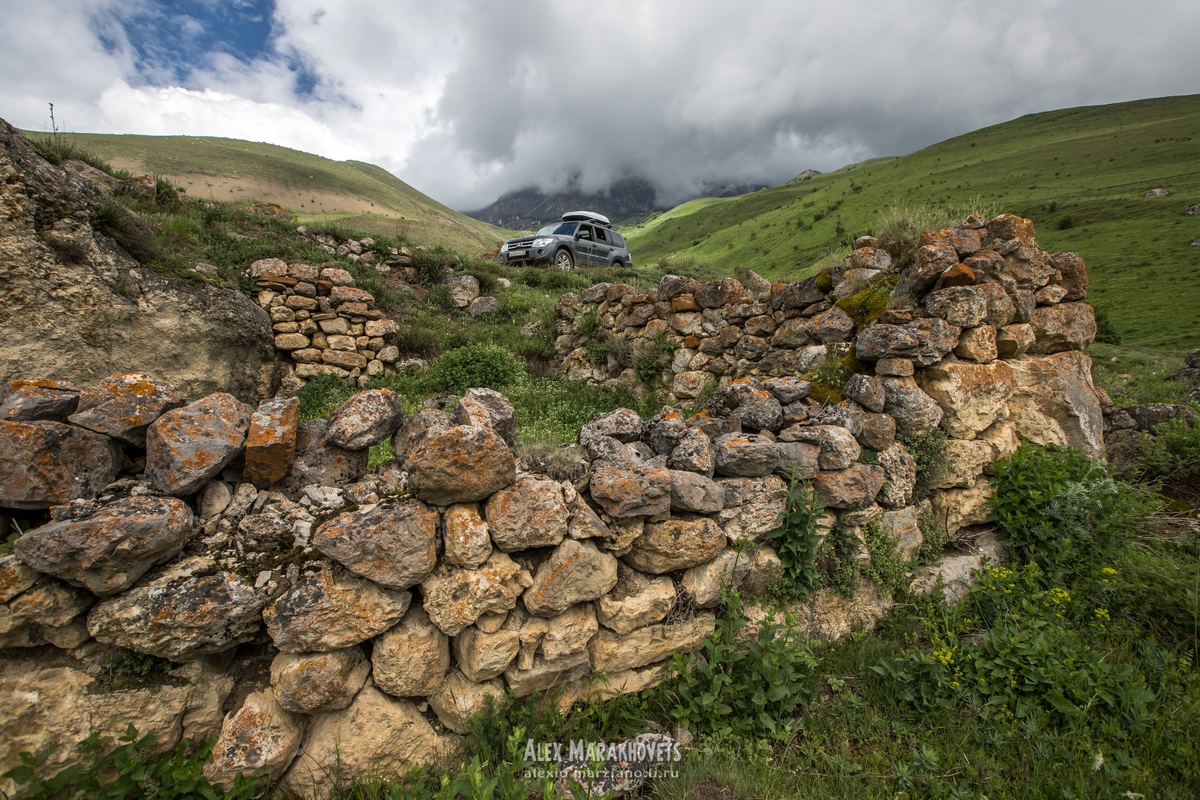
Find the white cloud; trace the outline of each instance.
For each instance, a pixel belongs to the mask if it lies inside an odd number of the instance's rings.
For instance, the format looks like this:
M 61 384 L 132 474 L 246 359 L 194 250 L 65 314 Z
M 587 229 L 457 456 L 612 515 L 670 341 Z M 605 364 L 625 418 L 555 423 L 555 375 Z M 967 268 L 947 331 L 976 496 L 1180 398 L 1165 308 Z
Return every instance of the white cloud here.
M 1024 0 L 988 5 L 957 0 L 804 2 L 767 0 L 741 6 L 697 0 L 617 0 L 588 6 L 562 0 L 419 2 L 415 0 L 277 0 L 271 51 L 248 61 L 211 53 L 176 87 L 159 76 L 139 74 L 118 22 L 138 6 L 106 0 L 56 0 L 40 3 L 0 0 L 7 24 L 0 34 L 0 114 L 16 124 L 39 127 L 48 99 L 60 104 L 74 129 L 219 135 L 270 141 L 336 158 L 357 157 L 380 164 L 435 198 L 459 208 L 481 207 L 502 192 L 534 183 L 550 188 L 578 173 L 586 186 L 599 187 L 626 171 L 645 174 L 675 196 L 709 180 L 779 182 L 809 167 L 826 170 L 870 156 L 903 153 L 960 133 L 1037 110 L 1194 92 L 1200 54 L 1192 40 L 1200 24 L 1200 5 L 1182 0 L 1153 0 L 1136 5 L 1116 0 Z M 297 91 L 296 66 L 317 79 L 309 91 Z

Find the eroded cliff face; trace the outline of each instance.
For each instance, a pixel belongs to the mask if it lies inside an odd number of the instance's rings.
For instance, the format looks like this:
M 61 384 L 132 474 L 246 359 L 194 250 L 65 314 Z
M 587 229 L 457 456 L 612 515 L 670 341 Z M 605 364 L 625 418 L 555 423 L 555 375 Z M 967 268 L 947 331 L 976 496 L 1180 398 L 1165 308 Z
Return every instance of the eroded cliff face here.
M 274 367 L 273 337 L 268 315 L 239 292 L 202 283 L 171 280 L 142 267 L 109 238 L 94 229 L 92 223 L 102 196 L 95 185 L 70 169 L 52 165 L 34 153 L 21 133 L 0 119 L 0 327 L 6 334 L 0 353 L 0 382 L 31 374 L 86 382 L 144 367 L 194 398 L 222 390 L 250 402 L 271 395 Z

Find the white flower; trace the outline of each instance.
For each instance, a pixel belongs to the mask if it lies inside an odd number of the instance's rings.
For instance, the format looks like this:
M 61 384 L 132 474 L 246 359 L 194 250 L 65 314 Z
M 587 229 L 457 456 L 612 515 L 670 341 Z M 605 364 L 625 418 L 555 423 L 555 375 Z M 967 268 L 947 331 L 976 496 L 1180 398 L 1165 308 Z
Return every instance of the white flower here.
M 1098 772 L 1102 767 L 1104 763 L 1104 759 L 1101 752 L 1097 752 L 1094 758 L 1092 769 L 1093 772 Z

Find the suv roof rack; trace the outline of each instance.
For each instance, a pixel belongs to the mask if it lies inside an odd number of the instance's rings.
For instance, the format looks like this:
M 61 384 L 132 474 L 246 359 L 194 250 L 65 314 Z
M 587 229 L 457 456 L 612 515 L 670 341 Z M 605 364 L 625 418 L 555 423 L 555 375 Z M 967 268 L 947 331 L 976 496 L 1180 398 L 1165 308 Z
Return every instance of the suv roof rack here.
M 561 221 L 587 221 L 601 224 L 607 227 L 611 227 L 611 223 L 609 219 L 603 215 L 594 212 L 586 211 L 574 211 L 562 214 Z

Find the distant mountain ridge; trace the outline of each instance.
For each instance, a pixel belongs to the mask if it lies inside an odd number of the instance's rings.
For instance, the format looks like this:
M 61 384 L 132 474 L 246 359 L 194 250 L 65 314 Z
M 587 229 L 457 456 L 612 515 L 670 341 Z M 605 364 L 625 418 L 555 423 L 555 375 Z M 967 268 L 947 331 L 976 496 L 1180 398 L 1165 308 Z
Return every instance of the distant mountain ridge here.
M 577 210 L 592 210 L 605 215 L 616 225 L 635 223 L 653 213 L 665 210 L 673 206 L 657 201 L 657 189 L 646 179 L 639 177 L 627 177 L 614 182 L 603 192 L 587 192 L 571 187 L 549 195 L 534 186 L 507 193 L 486 208 L 466 213 L 469 217 L 508 229 L 521 230 L 534 229 L 561 218 L 562 214 Z M 730 197 L 745 194 L 767 188 L 764 184 L 726 184 L 708 183 L 702 187 L 697 197 Z

